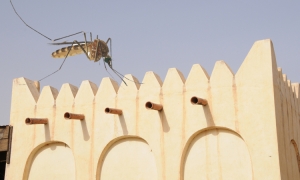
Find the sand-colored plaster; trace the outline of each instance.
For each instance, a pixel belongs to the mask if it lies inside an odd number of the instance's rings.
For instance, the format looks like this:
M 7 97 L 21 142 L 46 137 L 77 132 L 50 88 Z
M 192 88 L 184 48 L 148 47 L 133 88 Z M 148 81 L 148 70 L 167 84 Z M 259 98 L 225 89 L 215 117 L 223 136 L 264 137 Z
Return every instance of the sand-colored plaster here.
M 74 158 L 72 152 L 68 146 L 64 143 L 58 142 L 53 142 L 49 143 L 45 143 L 35 148 L 29 157 L 27 161 L 27 169 L 25 170 L 23 178 L 26 179 L 33 179 L 54 180 L 52 179 L 62 180 L 75 179 L 75 165 Z
M 141 139 L 137 138 L 128 138 L 126 139 L 122 139 L 118 141 L 111 145 L 111 146 L 107 151 L 103 160 L 101 170 L 101 175 L 100 180 L 113 180 L 126 179 L 137 180 L 141 179 L 146 180 L 152 180 L 157 179 L 157 172 L 155 160 L 151 149 L 146 142 Z
M 235 75 L 224 61 L 217 61 L 210 77 L 200 65 L 194 65 L 186 79 L 177 68 L 170 68 L 163 82 L 158 75 L 151 71 L 146 73 L 141 85 L 133 75 L 126 75 L 123 81 L 120 86 L 110 78 L 103 78 L 99 86 L 89 81 L 83 81 L 79 88 L 67 83 L 62 85 L 59 91 L 49 86 L 43 87 L 41 93 L 33 81 L 23 78 L 13 79 L 10 125 L 14 126 L 14 132 L 12 141 L 11 162 L 6 167 L 6 179 L 13 180 L 28 179 L 40 179 L 45 175 L 55 179 L 139 179 L 177 180 L 192 179 L 218 179 L 293 180 L 300 179 L 296 151 L 290 140 L 294 139 L 299 149 L 300 139 L 300 113 L 299 83 L 291 83 L 277 66 L 272 41 L 267 39 L 255 42 L 238 71 Z M 24 121 L 26 117 L 35 118 L 48 118 L 48 124 L 26 125 Z M 63 117 L 65 112 L 84 114 L 85 120 L 68 120 Z M 163 110 L 159 111 L 147 109 L 144 104 L 148 101 L 163 105 Z M 193 105 L 190 101 L 193 96 L 208 100 L 208 106 Z M 106 107 L 122 109 L 123 115 L 108 114 L 103 111 Z M 56 142 L 66 144 L 66 148 L 49 149 L 43 146 Z M 69 160 L 56 166 L 55 156 L 59 159 L 67 156 Z M 47 172 L 40 171 L 39 167 L 51 167 Z M 69 166 L 64 172 L 56 167 Z M 35 159 L 33 154 L 38 154 Z
M 217 129 L 207 130 L 200 133 L 193 139 L 187 152 L 187 156 L 184 165 L 184 179 L 237 179 L 252 180 L 252 172 L 251 161 L 250 156 L 245 143 L 238 134 L 226 129 L 219 128 Z M 215 156 L 216 153 L 219 156 Z
M 281 175 L 282 179 L 288 179 L 288 175 L 289 171 L 288 166 L 288 156 L 286 152 L 286 148 L 285 143 L 286 145 L 285 127 L 287 127 L 285 124 L 283 116 L 283 105 L 282 98 L 283 100 L 283 95 L 281 92 L 281 90 L 283 82 L 283 78 L 282 69 L 280 68 L 278 68 L 277 86 L 275 86 L 274 91 L 276 95 L 275 96 L 275 110 L 277 119 L 276 120 L 278 144 L 279 155 L 280 163 L 280 167 Z

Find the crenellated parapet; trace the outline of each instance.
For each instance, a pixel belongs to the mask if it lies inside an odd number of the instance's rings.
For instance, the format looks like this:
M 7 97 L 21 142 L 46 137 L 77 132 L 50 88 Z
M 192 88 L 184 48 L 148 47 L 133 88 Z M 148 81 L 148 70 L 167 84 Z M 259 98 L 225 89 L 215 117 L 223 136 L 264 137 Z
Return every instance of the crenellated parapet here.
M 164 82 L 153 72 L 147 72 L 144 77 L 141 86 L 133 75 L 125 76 L 136 83 L 119 84 L 110 78 L 103 78 L 99 85 L 89 81 L 83 81 L 79 87 L 64 83 L 59 91 L 51 86 L 44 86 L 40 92 L 34 81 L 23 78 L 13 79 L 10 125 L 14 126 L 10 164 L 7 165 L 6 179 L 40 179 L 46 177 L 53 179 L 157 179 L 161 180 L 190 179 L 232 179 L 299 179 L 298 159 L 297 152 L 300 142 L 300 114 L 299 83 L 291 83 L 277 66 L 273 46 L 270 40 L 256 41 L 235 75 L 225 61 L 217 61 L 210 77 L 205 70 L 198 64 L 193 65 L 187 78 L 176 68 L 169 69 Z M 26 118 L 47 118 L 47 124 L 25 124 Z M 155 110 L 144 107 L 148 101 L 162 106 L 162 110 Z M 191 102 L 191 97 L 198 97 L 206 101 L 208 105 L 198 105 Z M 84 119 L 65 118 L 65 112 L 84 115 Z M 120 109 L 123 114 L 112 114 L 105 112 L 106 108 Z

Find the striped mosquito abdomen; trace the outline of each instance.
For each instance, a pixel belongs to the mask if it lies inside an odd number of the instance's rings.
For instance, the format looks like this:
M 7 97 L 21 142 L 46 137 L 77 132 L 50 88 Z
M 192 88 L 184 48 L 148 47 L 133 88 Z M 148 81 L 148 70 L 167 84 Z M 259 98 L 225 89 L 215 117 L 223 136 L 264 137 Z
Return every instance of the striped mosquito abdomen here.
M 68 56 L 74 56 L 80 54 L 84 53 L 83 52 L 81 48 L 80 49 L 79 45 L 72 45 L 74 46 L 70 46 L 59 49 L 52 53 L 52 57 L 55 58 L 65 58 L 69 50 L 71 51 L 69 52 Z M 86 46 L 85 44 L 81 44 L 81 45 L 86 51 Z

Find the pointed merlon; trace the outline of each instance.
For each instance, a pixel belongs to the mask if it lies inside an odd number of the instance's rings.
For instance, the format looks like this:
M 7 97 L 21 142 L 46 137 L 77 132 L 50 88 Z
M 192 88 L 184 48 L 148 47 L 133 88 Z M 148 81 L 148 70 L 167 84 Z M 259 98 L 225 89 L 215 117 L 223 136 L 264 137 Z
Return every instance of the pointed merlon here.
M 58 94 L 56 101 L 56 105 L 60 106 L 61 105 L 69 105 L 67 106 L 73 105 L 75 97 L 77 93 L 78 89 L 76 86 L 66 83 L 67 84 L 63 84 Z
M 112 91 L 115 93 L 117 93 L 117 92 L 119 88 L 119 87 L 118 83 L 110 78 L 106 77 L 107 78 L 103 78 L 99 86 L 99 88 L 97 92 L 98 95 L 100 90 L 101 92 L 105 90 Z
M 198 64 L 194 64 L 192 67 L 185 83 L 186 88 L 188 89 L 192 89 L 207 88 L 207 86 L 209 79 L 210 78 L 208 74 L 204 68 Z
M 140 83 L 137 78 L 130 74 L 126 74 L 128 75 L 125 75 L 122 82 L 120 86 L 125 87 L 129 87 L 131 90 L 131 88 L 135 89 L 139 89 L 140 85 Z M 126 84 L 124 83 L 125 81 L 126 83 Z M 120 87 L 119 91 L 121 89 Z
M 217 61 L 215 64 L 210 80 L 211 86 L 218 87 L 222 87 L 226 86 L 227 87 L 231 87 L 234 75 L 230 67 L 223 61 Z
M 162 84 L 162 80 L 161 79 L 158 75 L 151 71 L 150 71 L 146 73 L 143 79 L 143 84 L 141 84 L 139 91 L 139 96 L 142 97 L 140 96 L 146 97 L 150 95 L 153 97 L 155 97 L 160 93 Z M 149 100 L 148 98 L 147 100 Z
M 22 78 L 17 78 L 13 80 L 13 96 L 17 95 L 21 97 L 17 98 L 19 100 L 27 97 L 28 99 L 31 95 L 31 98 L 33 98 L 35 104 L 38 100 L 39 96 L 39 92 L 36 86 L 35 85 L 34 81 L 32 81 L 28 79 L 21 77 Z M 28 103 L 31 101 L 25 101 Z
M 243 84 L 246 84 L 252 86 L 258 86 L 256 85 L 265 86 L 271 86 L 274 82 L 275 84 L 278 76 L 278 72 L 275 55 L 273 45 L 271 40 L 267 39 L 266 40 L 262 40 L 255 42 L 245 59 L 241 66 L 236 74 L 237 84 L 239 86 L 243 86 Z
M 178 91 L 182 92 L 183 91 L 183 87 L 185 82 L 185 79 L 183 75 L 178 69 L 174 68 L 170 68 L 167 73 L 166 77 L 163 83 L 163 91 L 165 92 L 169 91 L 175 93 Z
M 143 85 L 152 84 L 151 86 L 160 87 L 161 87 L 163 83 L 162 82 L 161 78 L 155 73 L 153 71 L 150 71 L 146 72 L 146 73 L 144 77 L 142 86 Z
M 41 105 L 45 107 L 48 106 L 49 106 L 49 107 L 54 105 L 55 103 L 55 99 L 57 98 L 58 94 L 58 90 L 50 86 L 45 86 L 42 90 L 42 91 L 38 100 L 37 105 L 41 106 Z
M 85 80 L 84 82 L 83 80 L 79 88 L 75 98 L 75 103 L 78 104 L 85 104 L 93 101 L 98 89 L 97 85 L 91 81 Z

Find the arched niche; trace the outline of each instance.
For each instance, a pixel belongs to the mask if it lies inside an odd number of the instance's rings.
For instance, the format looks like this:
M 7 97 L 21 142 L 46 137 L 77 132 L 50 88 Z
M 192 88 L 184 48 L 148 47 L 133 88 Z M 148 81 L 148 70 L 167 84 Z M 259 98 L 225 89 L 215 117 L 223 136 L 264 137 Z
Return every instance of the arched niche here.
M 99 160 L 97 171 L 97 179 L 100 180 L 137 180 L 141 179 L 146 180 L 154 180 L 158 179 L 157 168 L 154 155 L 151 148 L 146 141 L 138 137 L 134 136 L 126 136 L 115 139 L 108 144 L 102 153 Z
M 73 154 L 69 146 L 62 142 L 55 141 L 51 142 L 44 143 L 36 147 L 31 153 L 27 161 L 26 166 L 24 171 L 23 180 L 54 180 L 52 179 L 59 180 L 72 180 L 76 179 L 75 176 L 75 164 Z
M 198 179 L 219 179 L 242 180 L 252 180 L 252 165 L 250 155 L 247 147 L 244 141 L 239 134 L 229 129 L 220 127 L 213 127 L 215 128 L 210 128 L 199 131 L 191 137 L 186 145 L 182 159 L 181 168 L 181 180 Z

